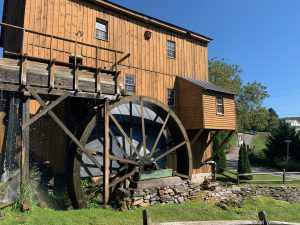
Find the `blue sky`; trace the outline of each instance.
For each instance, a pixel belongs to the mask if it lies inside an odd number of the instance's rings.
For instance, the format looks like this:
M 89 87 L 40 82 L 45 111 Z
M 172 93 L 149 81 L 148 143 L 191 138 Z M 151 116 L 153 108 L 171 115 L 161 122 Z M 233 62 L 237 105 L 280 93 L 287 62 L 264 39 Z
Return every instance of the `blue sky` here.
M 209 57 L 212 58 L 216 57 L 225 59 L 228 63 L 237 64 L 242 68 L 243 72 L 242 78 L 244 82 L 258 81 L 267 86 L 271 97 L 264 102 L 266 107 L 272 107 L 277 111 L 280 116 L 300 116 L 300 67 L 300 28 L 299 24 L 300 18 L 300 0 L 294 0 L 190 0 L 186 1 L 174 0 L 111 0 L 116 3 L 132 9 L 180 26 L 210 37 L 214 39 L 209 46 Z M 0 6 L 2 10 L 3 0 L 0 0 Z

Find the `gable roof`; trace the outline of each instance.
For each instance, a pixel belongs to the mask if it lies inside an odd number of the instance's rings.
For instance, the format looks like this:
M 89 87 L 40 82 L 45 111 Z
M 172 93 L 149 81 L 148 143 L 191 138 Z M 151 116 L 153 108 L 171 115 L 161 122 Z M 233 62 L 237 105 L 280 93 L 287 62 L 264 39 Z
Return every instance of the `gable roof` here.
M 203 42 L 208 43 L 214 39 L 210 38 L 192 31 L 186 29 L 170 23 L 161 20 L 141 13 L 135 11 L 124 7 L 106 0 L 84 0 L 90 2 L 91 2 L 95 4 L 100 5 L 109 9 L 131 17 L 149 24 L 169 30 L 178 33 L 185 35 L 193 39 L 199 40 Z
M 224 93 L 226 94 L 235 95 L 235 93 L 224 88 L 208 82 L 201 80 L 194 79 L 187 77 L 179 77 L 194 84 L 200 87 L 205 90 L 216 91 L 214 92 Z

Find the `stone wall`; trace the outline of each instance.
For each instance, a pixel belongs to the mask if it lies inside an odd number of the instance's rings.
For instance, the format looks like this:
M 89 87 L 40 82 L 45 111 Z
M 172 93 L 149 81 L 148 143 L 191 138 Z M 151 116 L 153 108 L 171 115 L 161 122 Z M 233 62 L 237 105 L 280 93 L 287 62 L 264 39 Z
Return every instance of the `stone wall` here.
M 143 207 L 160 203 L 165 204 L 181 204 L 189 200 L 195 199 L 199 197 L 199 194 L 201 186 L 200 184 L 194 184 L 190 181 L 183 181 L 179 183 L 172 185 L 153 187 L 145 189 L 127 189 L 119 188 L 116 193 L 116 206 L 123 211 L 133 209 L 137 207 Z
M 230 187 L 218 187 L 215 191 L 209 192 L 202 198 L 209 203 L 217 205 L 224 209 L 226 209 L 230 206 L 234 205 L 238 207 L 243 199 L 258 196 L 270 197 L 279 200 L 286 201 L 292 203 L 300 203 L 300 187 L 284 186 L 255 186 L 257 187 L 249 186 L 238 186 L 234 185 Z

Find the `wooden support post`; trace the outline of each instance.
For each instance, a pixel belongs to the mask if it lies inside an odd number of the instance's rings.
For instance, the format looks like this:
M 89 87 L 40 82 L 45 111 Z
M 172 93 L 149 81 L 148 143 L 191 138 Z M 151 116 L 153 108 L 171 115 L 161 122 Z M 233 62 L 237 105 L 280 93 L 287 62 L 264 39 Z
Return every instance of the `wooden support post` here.
M 284 168 L 283 173 L 283 184 L 285 184 L 286 180 L 286 170 Z
M 24 185 L 25 183 L 25 185 L 29 183 L 29 131 L 30 131 L 28 126 L 27 128 L 23 129 L 22 130 L 22 141 L 21 160 L 21 184 Z M 29 120 L 30 116 L 30 98 L 24 96 L 22 99 L 22 124 L 24 124 Z
M 152 224 L 151 217 L 151 213 L 147 210 L 143 210 L 143 225 L 151 225 Z
M 21 71 L 21 78 L 20 82 L 22 86 L 26 86 L 27 82 L 27 58 L 25 54 L 22 58 Z
M 216 137 L 217 135 L 220 131 L 215 131 L 215 132 L 210 139 L 205 145 L 203 149 L 203 151 L 204 153 L 207 148 L 213 141 Z
M 237 183 L 239 186 L 239 174 L 238 169 L 236 173 L 237 179 Z
M 99 49 L 100 48 L 96 47 L 96 92 L 99 94 L 101 94 L 101 75 L 99 63 Z
M 108 203 L 109 199 L 109 168 L 110 164 L 109 155 L 109 141 L 110 143 L 109 136 L 109 116 L 108 111 L 109 105 L 109 101 L 110 100 L 106 99 L 104 107 L 104 149 L 103 166 L 104 164 L 104 185 L 103 202 L 105 206 Z
M 260 221 L 261 221 L 263 225 L 269 225 L 270 224 L 266 213 L 264 211 L 260 211 L 259 213 L 258 211 L 258 216 Z
M 49 64 L 49 87 L 50 89 L 54 89 L 55 81 L 54 83 L 55 79 L 54 72 L 55 64 L 55 60 L 51 60 Z
M 77 62 L 76 61 L 76 55 L 75 57 L 75 61 L 76 63 L 74 67 L 74 89 L 75 91 L 79 91 L 79 74 L 78 69 L 79 71 L 79 66 Z

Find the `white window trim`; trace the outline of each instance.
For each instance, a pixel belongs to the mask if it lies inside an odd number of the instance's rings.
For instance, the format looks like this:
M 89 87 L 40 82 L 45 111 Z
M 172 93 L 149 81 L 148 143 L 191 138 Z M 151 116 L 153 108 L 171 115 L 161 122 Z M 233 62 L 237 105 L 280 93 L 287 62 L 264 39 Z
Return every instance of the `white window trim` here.
M 167 58 L 172 59 L 174 59 L 175 60 L 177 55 L 176 48 L 176 42 L 175 41 L 167 40 Z M 170 56 L 169 53 L 169 43 L 173 43 L 174 45 L 174 57 Z
M 108 21 L 98 18 L 96 19 L 95 30 L 95 37 L 97 40 L 108 41 L 109 36 Z M 106 33 L 106 38 L 102 38 L 97 36 L 97 30 L 99 30 Z M 103 25 L 106 29 L 106 31 L 99 29 L 97 27 L 98 24 Z
M 216 96 L 216 114 L 222 116 L 226 115 L 225 114 L 224 99 L 224 98 L 220 96 Z M 219 112 L 218 110 L 218 106 L 222 106 L 222 111 L 224 112 Z M 221 105 L 218 101 L 220 98 L 222 100 L 222 104 Z

